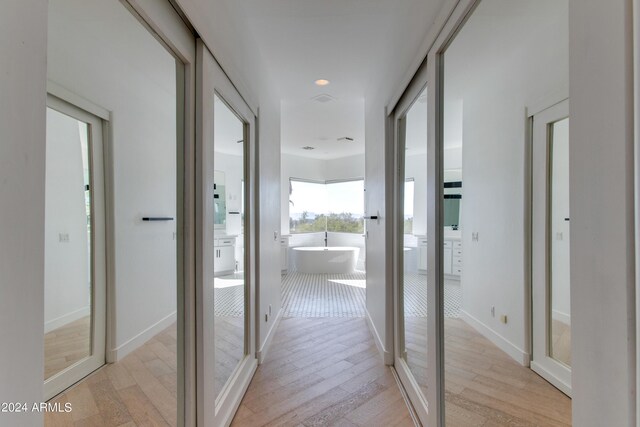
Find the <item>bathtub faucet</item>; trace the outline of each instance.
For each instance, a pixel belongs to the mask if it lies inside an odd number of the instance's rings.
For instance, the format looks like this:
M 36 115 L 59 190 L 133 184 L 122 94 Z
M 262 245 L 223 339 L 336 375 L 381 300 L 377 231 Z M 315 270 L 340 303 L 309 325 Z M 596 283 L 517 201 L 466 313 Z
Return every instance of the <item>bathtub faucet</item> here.
M 326 231 L 325 230 L 324 246 L 327 247 L 328 247 L 328 232 Z

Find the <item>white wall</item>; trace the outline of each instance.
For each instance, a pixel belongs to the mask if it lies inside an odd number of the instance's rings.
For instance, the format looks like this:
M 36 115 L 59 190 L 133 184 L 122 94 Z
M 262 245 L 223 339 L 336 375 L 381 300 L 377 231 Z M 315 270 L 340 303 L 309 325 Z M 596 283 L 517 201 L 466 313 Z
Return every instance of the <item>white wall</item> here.
M 557 102 L 568 95 L 568 11 L 567 2 L 548 1 L 533 3 L 521 2 L 507 6 L 515 9 L 510 20 L 489 21 L 487 17 L 496 16 L 506 7 L 505 1 L 482 2 L 446 53 L 445 96 L 461 96 L 463 100 L 463 141 L 462 148 L 463 200 L 461 218 L 464 253 L 464 270 L 461 279 L 463 293 L 462 314 L 469 320 L 481 323 L 500 339 L 495 342 L 523 364 L 528 351 L 525 312 L 525 236 L 524 197 L 525 179 L 526 107 L 536 103 L 550 94 L 559 94 L 551 103 Z M 498 319 L 501 314 L 507 315 L 509 322 L 503 325 Z M 476 243 L 471 238 L 473 232 L 480 233 Z M 491 306 L 496 308 L 496 317 L 491 316 Z M 470 67 L 475 71 L 471 74 L 467 72 Z
M 385 140 L 386 125 L 386 113 L 384 105 L 387 101 L 383 95 L 375 99 L 367 98 L 365 102 L 365 137 L 366 141 L 365 164 L 365 180 L 367 189 L 365 199 L 365 212 L 369 215 L 380 213 L 379 221 L 370 221 L 367 228 L 366 251 L 367 267 L 366 308 L 371 321 L 370 325 L 379 349 L 383 352 L 386 363 L 391 363 L 393 350 L 392 319 L 388 314 L 387 305 L 392 299 L 391 288 L 388 284 L 388 251 L 391 246 L 389 228 L 392 225 L 387 223 L 387 191 L 386 180 L 387 176 L 392 176 L 393 171 L 386 168 L 387 157 Z
M 50 0 L 48 79 L 112 112 L 111 133 L 112 137 L 115 240 L 115 310 L 116 324 L 114 348 L 107 350 L 119 350 L 118 358 L 141 342 L 132 341 L 144 331 L 164 320 L 169 321 L 176 310 L 176 259 L 175 222 L 142 222 L 142 216 L 176 216 L 176 79 L 174 59 L 132 15 L 120 2 Z
M 44 260 L 45 188 L 45 136 L 47 3 L 39 0 L 12 0 L 3 3 L 0 19 L 0 56 L 2 60 L 0 67 L 0 194 L 0 304 L 0 339 L 4 344 L 0 346 L 0 402 L 40 402 L 43 397 L 44 362 L 43 358 Z M 0 413 L 0 425 L 41 425 L 43 417 L 41 413 Z
M 633 325 L 635 313 L 634 301 L 633 150 L 633 106 L 631 2 L 624 0 L 570 0 L 570 104 L 571 120 L 570 124 L 571 246 L 571 303 L 572 317 L 573 425 L 586 427 L 607 425 L 626 426 L 637 425 L 635 410 L 635 338 Z
M 87 126 L 82 125 L 75 119 L 51 109 L 47 109 L 46 164 L 45 219 L 45 273 L 44 290 L 45 294 L 44 319 L 45 333 L 90 314 L 90 301 L 89 252 L 84 185 L 84 171 L 83 156 L 87 153 L 82 148 L 81 131 L 86 148 Z M 68 241 L 61 241 L 60 235 L 68 235 Z

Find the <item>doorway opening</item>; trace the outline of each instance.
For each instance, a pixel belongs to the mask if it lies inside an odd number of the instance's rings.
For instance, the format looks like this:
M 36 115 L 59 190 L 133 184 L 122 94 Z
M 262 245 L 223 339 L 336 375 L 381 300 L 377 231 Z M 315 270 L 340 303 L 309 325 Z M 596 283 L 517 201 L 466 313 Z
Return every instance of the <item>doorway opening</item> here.
M 330 99 L 327 103 L 315 100 L 300 103 L 296 101 L 282 102 L 282 137 L 281 148 L 282 215 L 281 228 L 282 318 L 303 317 L 366 317 L 366 229 L 368 221 L 365 214 L 364 101 L 339 101 Z M 313 116 L 322 118 L 311 127 L 310 120 Z

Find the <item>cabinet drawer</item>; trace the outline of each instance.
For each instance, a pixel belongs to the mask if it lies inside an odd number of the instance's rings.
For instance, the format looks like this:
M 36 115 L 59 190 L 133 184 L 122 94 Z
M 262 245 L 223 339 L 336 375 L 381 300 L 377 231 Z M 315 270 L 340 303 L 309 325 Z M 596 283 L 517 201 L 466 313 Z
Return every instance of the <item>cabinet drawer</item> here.
M 452 241 L 444 241 L 444 248 L 451 249 L 453 245 L 452 246 Z
M 234 243 L 234 239 L 218 239 L 218 246 L 226 246 L 233 245 Z
M 453 259 L 453 264 L 454 268 L 458 266 L 462 266 L 462 258 L 458 256 L 454 256 Z
M 462 249 L 462 242 L 458 241 L 454 241 L 453 244 L 454 249 Z
M 461 257 L 462 255 L 462 249 L 458 249 L 454 248 L 453 252 L 453 256 L 457 257 Z
M 453 269 L 453 274 L 456 275 L 461 275 L 462 273 L 462 267 L 455 266 Z

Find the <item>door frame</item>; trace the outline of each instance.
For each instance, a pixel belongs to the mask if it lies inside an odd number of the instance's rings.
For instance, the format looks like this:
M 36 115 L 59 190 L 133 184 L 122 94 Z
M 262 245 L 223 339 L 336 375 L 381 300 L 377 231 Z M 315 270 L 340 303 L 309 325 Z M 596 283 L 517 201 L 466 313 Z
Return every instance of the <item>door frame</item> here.
M 529 217 L 531 222 L 530 249 L 530 289 L 531 307 L 530 316 L 531 358 L 530 367 L 535 372 L 571 398 L 571 368 L 564 366 L 549 356 L 549 339 L 550 327 L 548 323 L 550 316 L 550 248 L 551 244 L 549 232 L 550 222 L 550 208 L 551 187 L 550 174 L 551 158 L 549 132 L 549 125 L 569 117 L 569 99 L 565 98 L 559 102 L 553 103 L 529 116 L 530 137 L 529 148 L 529 176 L 530 188 Z M 554 122 L 545 121 L 541 127 L 536 126 L 535 117 L 545 113 L 554 116 Z M 536 146 L 536 130 L 544 131 L 545 147 Z M 543 288 L 541 293 L 535 279 L 540 271 L 536 270 L 543 270 Z M 543 304 L 545 314 L 543 319 L 536 318 L 536 305 Z M 536 171 L 540 171 L 539 164 L 544 161 L 544 183 Z M 544 236 L 537 238 L 534 230 L 544 229 Z M 536 216 L 535 212 L 542 209 L 545 213 L 541 216 Z M 536 341 L 545 343 L 543 349 L 536 345 Z M 540 203 L 544 204 L 543 208 L 537 209 Z M 569 384 L 565 378 L 569 374 Z M 545 150 L 542 157 L 540 150 Z
M 196 254 L 197 258 L 196 295 L 197 333 L 196 337 L 197 351 L 197 424 L 226 426 L 230 424 L 257 368 L 256 345 L 256 331 L 257 327 L 256 304 L 257 274 L 256 251 L 258 247 L 257 202 L 256 150 L 257 144 L 256 115 L 228 77 L 204 42 L 197 39 L 197 62 L 196 85 L 197 89 L 196 120 L 196 195 Z M 245 259 L 244 279 L 245 283 L 245 355 L 233 372 L 219 397 L 214 394 L 215 351 L 213 283 L 213 241 L 214 235 L 213 212 L 214 156 L 214 95 L 219 96 L 244 123 L 245 153 L 245 213 L 244 241 Z
M 108 121 L 90 111 L 84 109 L 65 99 L 61 93 L 53 94 L 51 84 L 47 96 L 47 107 L 88 125 L 88 152 L 91 210 L 90 217 L 91 231 L 89 269 L 91 280 L 91 298 L 90 302 L 91 326 L 90 355 L 57 373 L 44 381 L 44 399 L 49 400 L 75 383 L 103 366 L 106 362 L 107 310 L 107 277 L 108 254 L 107 213 L 110 207 L 107 196 L 108 182 L 106 173 L 108 136 Z

